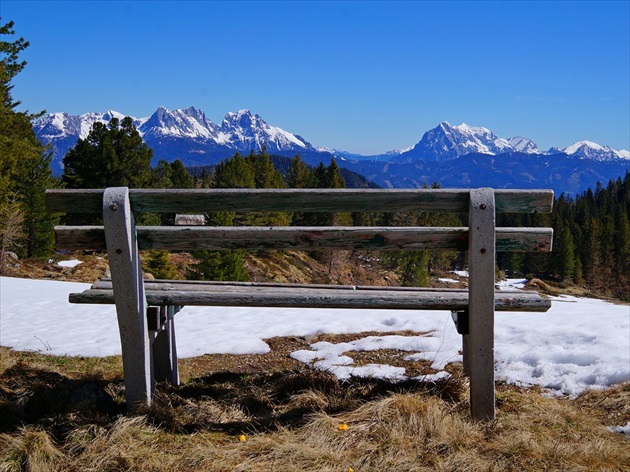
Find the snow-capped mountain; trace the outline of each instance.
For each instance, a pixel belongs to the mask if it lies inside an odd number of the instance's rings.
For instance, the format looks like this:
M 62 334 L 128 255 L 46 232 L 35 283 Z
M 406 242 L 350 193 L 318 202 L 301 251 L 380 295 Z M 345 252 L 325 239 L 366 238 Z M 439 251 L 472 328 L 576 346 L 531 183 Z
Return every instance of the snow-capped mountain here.
M 94 123 L 98 122 L 107 123 L 113 118 L 123 119 L 126 116 L 114 110 L 108 110 L 107 112 L 101 113 L 88 113 L 81 115 L 70 115 L 66 113 L 52 113 L 44 117 L 37 119 L 34 123 L 38 137 L 51 140 L 55 138 L 60 138 L 68 136 L 77 136 L 82 139 L 86 138 Z M 139 126 L 143 120 L 134 119 L 134 125 Z
M 220 126 L 208 120 L 203 111 L 190 107 L 184 110 L 168 110 L 161 106 L 149 119 L 140 126 L 138 130 L 145 140 L 164 138 L 179 138 L 199 140 L 205 140 L 218 146 L 223 146 L 239 151 L 259 150 L 265 145 L 269 151 L 281 151 L 303 149 L 313 149 L 311 145 L 302 138 L 279 128 L 271 126 L 258 115 L 254 115 L 248 110 L 227 113 Z
M 514 151 L 529 154 L 536 154 L 540 153 L 540 152 L 536 144 L 530 139 L 519 136 L 509 138 L 508 142 Z
M 300 136 L 288 132 L 280 128 L 271 126 L 264 121 L 258 114 L 254 115 L 248 110 L 240 110 L 235 113 L 227 113 L 221 125 L 219 136 L 220 142 L 234 149 L 260 149 L 265 145 L 270 152 L 290 150 L 297 151 L 304 149 L 314 150 L 313 146 L 307 142 Z
M 180 159 L 187 165 L 210 165 L 237 152 L 248 153 L 252 150 L 259 151 L 264 145 L 269 152 L 285 155 L 306 154 L 319 154 L 312 145 L 299 136 L 268 124 L 258 115 L 254 115 L 248 110 L 241 110 L 235 113 L 227 113 L 220 126 L 209 120 L 201 110 L 191 107 L 186 109 L 170 110 L 160 106 L 149 118 L 133 118 L 134 123 L 143 139 L 154 151 L 154 161 L 162 159 L 169 161 Z M 33 124 L 37 136 L 43 143 L 52 145 L 53 151 L 52 167 L 55 174 L 61 174 L 63 156 L 76 144 L 77 140 L 86 138 L 95 121 L 107 123 L 113 118 L 122 119 L 126 115 L 113 111 L 102 113 L 88 113 L 81 115 L 70 115 L 66 113 L 53 113 L 35 120 Z M 321 155 L 331 157 L 327 152 Z
M 604 146 L 588 141 L 580 141 L 563 149 L 562 152 L 568 155 L 582 159 L 589 159 L 601 161 L 620 159 L 630 159 L 630 151 L 626 150 L 614 150 L 608 146 Z
M 615 150 L 609 147 L 586 141 L 581 141 L 563 149 L 553 147 L 548 152 L 541 152 L 535 143 L 530 139 L 519 136 L 506 139 L 497 136 L 489 129 L 482 127 L 475 127 L 464 124 L 454 126 L 445 121 L 435 128 L 426 132 L 418 143 L 410 150 L 393 159 L 397 162 L 413 162 L 419 159 L 426 160 L 448 160 L 471 154 L 502 155 L 513 153 L 518 153 L 534 155 L 548 155 L 562 153 L 576 158 L 603 161 L 622 159 L 630 159 L 630 152 L 626 150 Z
M 507 139 L 497 137 L 490 129 L 479 127 L 473 127 L 466 124 L 454 126 L 445 121 L 435 128 L 426 132 L 418 143 L 410 150 L 400 155 L 395 161 L 402 162 L 407 162 L 418 159 L 445 160 L 456 158 L 466 154 L 477 153 L 497 155 L 512 151 L 513 149 Z
M 182 110 L 169 110 L 161 106 L 157 111 L 142 123 L 138 128 L 139 133 L 145 138 L 152 138 L 157 139 L 165 137 L 178 138 L 207 139 L 212 140 L 218 133 L 219 127 L 206 118 L 203 112 L 192 107 Z
M 415 146 L 373 156 L 365 156 L 323 147 L 315 148 L 300 136 L 270 125 L 259 116 L 247 110 L 227 113 L 220 125 L 209 120 L 202 111 L 193 107 L 175 110 L 160 107 L 148 118 L 134 118 L 134 124 L 146 143 L 154 152 L 154 164 L 161 159 L 171 162 L 178 158 L 187 166 L 212 165 L 239 152 L 243 154 L 266 147 L 269 153 L 289 157 L 299 154 L 307 163 L 315 166 L 336 156 L 340 166 L 356 172 L 384 187 L 413 187 L 438 182 L 445 186 L 475 187 L 484 186 L 521 188 L 550 187 L 559 192 L 575 193 L 594 185 L 625 174 L 630 168 L 630 153 L 626 150 L 616 150 L 583 140 L 563 149 L 554 148 L 542 153 L 533 141 L 524 137 L 502 138 L 486 128 L 463 124 L 454 126 L 445 121 L 425 133 Z M 35 120 L 33 124 L 36 134 L 44 144 L 51 144 L 53 151 L 52 171 L 55 175 L 62 174 L 62 158 L 78 139 L 86 137 L 95 122 L 107 123 L 114 117 L 122 119 L 125 115 L 112 110 L 102 113 L 87 113 L 83 115 L 70 115 L 66 113 L 53 113 Z

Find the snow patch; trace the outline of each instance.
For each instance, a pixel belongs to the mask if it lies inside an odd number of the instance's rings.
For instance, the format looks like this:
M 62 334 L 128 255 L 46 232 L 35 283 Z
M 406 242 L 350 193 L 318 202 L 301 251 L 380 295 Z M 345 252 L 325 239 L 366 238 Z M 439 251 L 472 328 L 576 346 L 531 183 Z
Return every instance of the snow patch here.
M 59 261 L 57 264 L 58 266 L 63 267 L 69 268 L 73 268 L 84 262 L 76 259 L 75 260 Z
M 176 316 L 178 352 L 182 358 L 214 353 L 257 354 L 268 352 L 270 347 L 262 340 L 278 336 L 309 336 L 325 333 L 341 334 L 374 331 L 383 335 L 365 337 L 348 343 L 315 343 L 308 349 L 292 353 L 293 358 L 329 369 L 339 376 L 377 375 L 394 380 L 403 378 L 405 372 L 391 366 L 356 366 L 346 352 L 397 348 L 408 353 L 406 360 L 428 360 L 438 376 L 447 375 L 443 368 L 450 362 L 461 361 L 461 336 L 457 334 L 449 312 L 440 311 L 380 310 L 214 307 L 186 307 Z M 600 300 L 564 296 L 552 298 L 552 308 L 546 313 L 497 313 L 495 327 L 495 373 L 497 380 L 519 385 L 540 385 L 553 394 L 576 395 L 588 388 L 603 388 L 612 384 L 630 381 L 630 306 L 608 303 Z M 112 305 L 68 304 L 68 294 L 84 291 L 91 284 L 0 277 L 0 344 L 14 349 L 38 351 L 53 355 L 107 356 L 120 354 L 120 343 L 115 310 Z M 413 336 L 387 335 L 401 329 L 428 334 Z M 523 283 L 522 278 L 505 281 L 512 289 Z

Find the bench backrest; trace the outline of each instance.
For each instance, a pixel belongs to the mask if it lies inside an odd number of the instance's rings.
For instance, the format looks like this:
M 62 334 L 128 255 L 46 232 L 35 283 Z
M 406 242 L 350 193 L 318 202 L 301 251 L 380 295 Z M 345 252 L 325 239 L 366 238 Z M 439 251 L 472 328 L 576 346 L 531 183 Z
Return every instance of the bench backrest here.
M 471 190 L 449 189 L 181 189 L 131 189 L 128 194 L 132 212 L 178 213 L 237 212 L 406 212 L 412 211 L 469 213 Z M 419 250 L 430 249 L 468 249 L 468 227 L 290 227 L 145 226 L 137 228 L 138 249 L 165 249 L 182 250 L 205 249 L 285 249 L 302 250 L 325 249 Z M 537 213 L 550 212 L 553 204 L 553 192 L 549 190 L 494 190 L 495 213 Z M 551 228 L 496 228 L 496 251 L 526 251 L 547 252 L 551 250 L 553 232 Z M 62 190 L 54 189 L 46 192 L 47 206 L 51 211 L 73 213 L 103 213 L 103 189 Z M 66 249 L 83 250 L 105 250 L 105 230 L 100 226 L 58 226 L 56 230 L 57 247 Z

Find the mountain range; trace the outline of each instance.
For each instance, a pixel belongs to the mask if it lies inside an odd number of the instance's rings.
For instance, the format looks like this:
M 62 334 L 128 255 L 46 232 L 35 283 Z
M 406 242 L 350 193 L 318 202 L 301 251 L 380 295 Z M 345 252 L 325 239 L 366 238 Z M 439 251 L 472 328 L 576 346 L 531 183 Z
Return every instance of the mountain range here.
M 578 193 L 600 181 L 604 182 L 623 175 L 630 170 L 630 151 L 618 150 L 587 141 L 581 141 L 562 149 L 555 148 L 542 152 L 532 140 L 522 137 L 500 138 L 487 128 L 470 126 L 465 124 L 454 126 L 445 121 L 423 134 L 419 142 L 412 147 L 372 156 L 365 156 L 323 147 L 316 148 L 301 136 L 270 125 L 258 115 L 246 110 L 227 113 L 219 126 L 209 120 L 201 110 L 193 108 L 170 110 L 160 106 L 149 118 L 133 118 L 134 124 L 148 146 L 154 150 L 154 163 L 161 159 L 171 162 L 178 158 L 187 166 L 212 165 L 238 152 L 245 153 L 265 147 L 270 154 L 291 157 L 298 154 L 312 166 L 335 157 L 339 165 L 364 175 L 383 187 L 418 187 L 435 181 L 446 187 L 492 186 L 498 188 L 518 188 L 549 187 L 559 192 Z M 96 121 L 107 123 L 114 117 L 121 119 L 126 116 L 113 110 L 102 113 L 88 113 L 81 115 L 70 115 L 66 113 L 52 113 L 36 119 L 33 124 L 37 136 L 44 144 L 51 144 L 53 152 L 52 170 L 57 176 L 63 172 L 62 157 L 81 138 L 85 138 Z

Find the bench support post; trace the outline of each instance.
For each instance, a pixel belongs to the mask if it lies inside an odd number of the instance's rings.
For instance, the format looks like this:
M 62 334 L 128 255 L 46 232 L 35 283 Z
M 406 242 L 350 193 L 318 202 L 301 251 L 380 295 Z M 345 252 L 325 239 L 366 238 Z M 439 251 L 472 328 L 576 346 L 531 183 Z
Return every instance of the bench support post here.
M 488 188 L 470 190 L 469 229 L 469 334 L 464 336 L 463 352 L 465 369 L 469 371 L 471 412 L 473 418 L 481 420 L 493 420 L 495 416 L 494 351 L 494 317 L 495 253 L 495 223 L 496 225 L 494 191 Z
M 159 307 L 165 320 L 162 327 L 157 333 L 153 345 L 153 354 L 155 377 L 156 381 L 167 381 L 174 385 L 179 385 L 179 376 L 177 362 L 177 355 L 175 337 L 175 330 L 174 321 L 175 307 L 171 305 Z
M 136 228 L 130 206 L 128 189 L 124 187 L 106 188 L 103 197 L 103 213 L 106 242 L 115 302 L 121 339 L 126 401 L 128 409 L 150 405 L 154 386 L 152 360 L 146 313 L 147 309 L 141 265 L 136 238 Z

